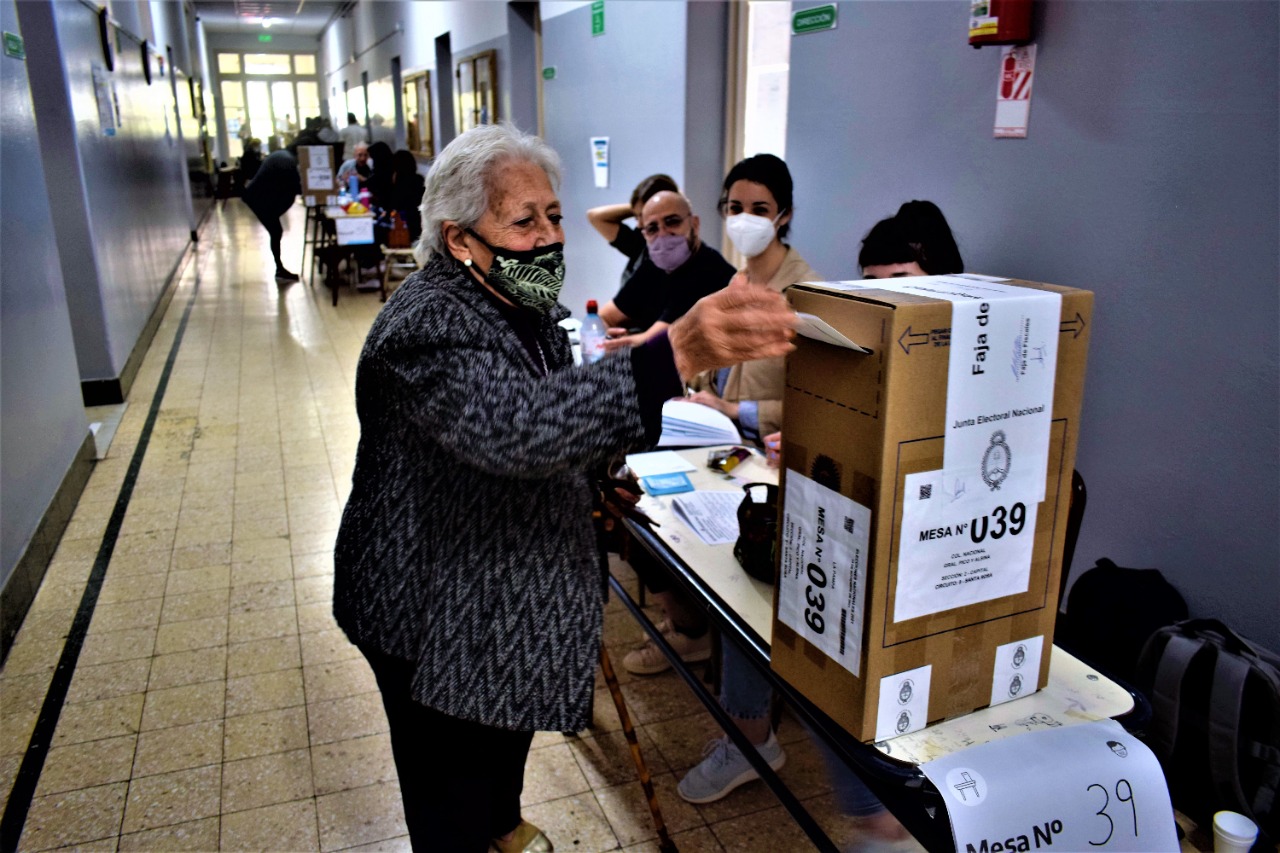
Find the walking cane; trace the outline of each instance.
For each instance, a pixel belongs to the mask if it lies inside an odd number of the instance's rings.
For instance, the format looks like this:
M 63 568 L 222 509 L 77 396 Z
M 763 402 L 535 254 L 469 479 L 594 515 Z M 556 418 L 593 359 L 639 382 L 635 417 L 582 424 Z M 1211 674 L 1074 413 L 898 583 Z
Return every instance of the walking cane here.
M 638 773 L 639 779 L 645 793 L 658 836 L 659 850 L 663 853 L 678 853 L 676 846 L 670 837 L 666 827 L 647 766 L 642 756 L 635 731 L 607 651 L 602 643 L 600 650 L 600 662 L 602 671 L 613 700 Z

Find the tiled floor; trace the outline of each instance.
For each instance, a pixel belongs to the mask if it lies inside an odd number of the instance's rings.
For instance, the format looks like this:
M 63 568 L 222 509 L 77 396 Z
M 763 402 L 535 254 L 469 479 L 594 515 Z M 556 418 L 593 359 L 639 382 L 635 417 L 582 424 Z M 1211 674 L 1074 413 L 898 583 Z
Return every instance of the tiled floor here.
M 137 379 L 108 454 L 97 466 L 0 677 L 0 797 L 7 799 L 148 413 L 172 342 L 198 279 L 193 308 L 21 839 L 21 850 L 404 850 L 408 845 L 381 704 L 366 663 L 335 626 L 330 610 L 333 541 L 350 477 L 358 433 L 352 390 L 355 365 L 366 330 L 380 307 L 377 295 L 348 293 L 334 309 L 322 288 L 298 284 L 279 290 L 271 278 L 265 233 L 239 200 L 213 213 Z M 774 797 L 757 782 L 719 802 L 695 808 L 673 790 L 680 774 L 697 761 L 716 725 L 674 674 L 640 680 L 619 674 L 673 836 L 682 851 L 806 850 L 812 847 Z M 598 689 L 594 729 L 579 738 L 540 733 L 528 760 L 524 816 L 544 828 L 561 851 L 657 850 L 654 830 L 607 690 Z M 841 844 L 855 837 L 833 802 L 823 765 L 801 726 L 785 720 L 780 734 L 790 757 L 781 775 Z M 606 611 L 606 639 L 616 665 L 640 635 L 630 616 L 614 601 Z M 292 211 L 285 239 L 287 258 L 300 254 L 301 209 Z

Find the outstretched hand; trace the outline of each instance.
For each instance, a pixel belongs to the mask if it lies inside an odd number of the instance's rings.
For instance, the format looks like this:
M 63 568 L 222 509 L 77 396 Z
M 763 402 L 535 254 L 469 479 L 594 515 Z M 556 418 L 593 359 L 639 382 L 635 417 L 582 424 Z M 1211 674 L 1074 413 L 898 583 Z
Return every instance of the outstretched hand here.
M 640 334 L 627 334 L 626 328 L 612 327 L 607 330 L 608 337 L 604 340 L 603 345 L 606 352 L 611 352 L 630 348 L 641 345 L 646 339 Z
M 701 299 L 679 320 L 669 328 L 668 335 L 680 376 L 687 381 L 703 371 L 733 365 L 741 362 L 784 355 L 793 350 L 796 318 L 782 295 L 768 288 L 748 284 L 744 273 L 738 273 L 725 288 Z

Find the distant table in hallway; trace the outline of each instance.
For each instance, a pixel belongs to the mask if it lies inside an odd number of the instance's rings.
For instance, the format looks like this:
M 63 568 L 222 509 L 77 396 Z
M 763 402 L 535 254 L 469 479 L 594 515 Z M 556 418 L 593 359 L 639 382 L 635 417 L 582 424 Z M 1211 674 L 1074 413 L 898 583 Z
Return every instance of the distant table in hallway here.
M 352 214 L 336 206 L 316 206 L 319 228 L 317 234 L 309 280 L 313 280 L 316 262 L 323 264 L 325 271 L 324 283 L 332 290 L 332 305 L 338 305 L 339 290 L 343 283 L 354 284 L 358 279 L 358 263 L 355 255 L 357 247 L 374 244 L 373 214 L 369 212 Z M 344 259 L 347 263 L 347 273 L 345 282 L 339 268 Z

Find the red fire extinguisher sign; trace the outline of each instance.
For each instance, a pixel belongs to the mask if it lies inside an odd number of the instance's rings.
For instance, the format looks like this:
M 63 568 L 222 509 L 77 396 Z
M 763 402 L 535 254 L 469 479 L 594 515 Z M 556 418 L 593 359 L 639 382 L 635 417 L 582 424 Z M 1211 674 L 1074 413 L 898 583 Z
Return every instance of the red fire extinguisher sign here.
M 999 79 L 997 91 L 997 104 L 994 134 L 996 138 L 1026 138 L 1034 73 L 1036 45 L 1028 45 L 1020 47 L 1002 47 Z

